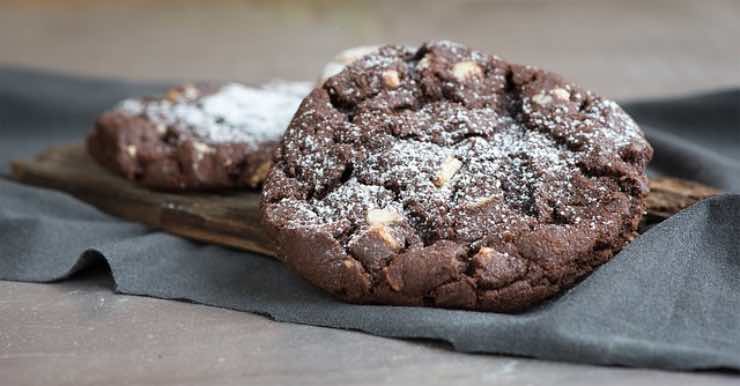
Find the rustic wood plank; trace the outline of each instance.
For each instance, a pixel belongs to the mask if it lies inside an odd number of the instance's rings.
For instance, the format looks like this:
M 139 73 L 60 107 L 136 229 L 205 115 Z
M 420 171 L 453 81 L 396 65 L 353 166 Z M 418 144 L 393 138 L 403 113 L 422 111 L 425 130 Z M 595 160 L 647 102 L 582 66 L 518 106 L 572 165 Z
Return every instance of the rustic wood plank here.
M 209 194 L 199 193 L 177 194 L 150 191 L 106 170 L 95 163 L 87 154 L 81 144 L 51 147 L 32 160 L 14 161 L 12 165 L 13 177 L 23 183 L 64 191 L 112 215 L 162 229 L 168 232 L 193 239 L 273 256 L 270 241 L 261 229 L 258 212 L 259 192 L 237 192 L 222 194 Z M 691 181 L 661 177 L 650 181 L 651 191 L 647 199 L 647 213 L 643 221 L 642 229 L 659 222 L 700 200 L 719 193 L 716 189 Z
M 137 185 L 101 167 L 88 156 L 81 144 L 51 147 L 32 160 L 14 161 L 11 165 L 13 177 L 20 182 L 66 192 L 112 215 L 162 229 L 171 233 L 201 241 L 224 245 L 273 256 L 269 240 L 261 230 L 258 213 L 259 193 L 251 192 L 236 192 L 224 194 L 191 193 L 185 194 L 176 194 L 152 191 Z
M 651 191 L 647 198 L 647 207 L 646 222 L 659 222 L 702 199 L 722 193 L 718 190 L 696 182 L 673 178 L 668 178 L 664 177 L 654 179 L 650 181 L 650 185 Z

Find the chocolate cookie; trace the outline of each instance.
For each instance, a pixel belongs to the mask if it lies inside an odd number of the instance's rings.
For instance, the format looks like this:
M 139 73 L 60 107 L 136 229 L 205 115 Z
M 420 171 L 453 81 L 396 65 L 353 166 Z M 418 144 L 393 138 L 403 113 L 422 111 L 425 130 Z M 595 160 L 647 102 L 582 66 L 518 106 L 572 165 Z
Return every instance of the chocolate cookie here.
M 277 241 L 278 256 L 310 282 L 349 302 L 432 306 L 497 311 L 517 311 L 540 302 L 570 286 L 610 258 L 635 236 L 648 187 L 645 170 L 653 151 L 634 121 L 614 102 L 598 97 L 550 72 L 514 64 L 448 41 L 427 43 L 417 50 L 389 45 L 353 63 L 310 93 L 295 115 L 276 152 L 273 167 L 264 186 L 262 206 L 264 222 Z
M 213 190 L 246 187 L 255 188 L 261 185 L 271 165 L 271 153 L 303 98 L 311 89 L 306 83 L 273 83 L 258 89 L 234 83 L 222 85 L 184 85 L 169 90 L 165 96 L 125 100 L 98 118 L 87 142 L 88 151 L 98 162 L 112 170 L 151 188 L 166 190 Z

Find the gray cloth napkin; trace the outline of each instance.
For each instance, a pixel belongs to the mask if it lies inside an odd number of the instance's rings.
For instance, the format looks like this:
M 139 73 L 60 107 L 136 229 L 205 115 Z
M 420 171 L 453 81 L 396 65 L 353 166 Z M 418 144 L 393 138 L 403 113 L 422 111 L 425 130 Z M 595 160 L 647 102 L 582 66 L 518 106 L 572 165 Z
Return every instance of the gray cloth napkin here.
M 647 231 L 607 264 L 574 288 L 535 309 L 515 315 L 409 307 L 346 305 L 315 289 L 273 259 L 186 240 L 138 225 L 117 220 L 64 194 L 0 179 L 0 279 L 39 282 L 60 281 L 91 264 L 107 263 L 111 268 L 117 292 L 183 300 L 262 314 L 281 321 L 357 330 L 388 337 L 434 339 L 449 342 L 455 350 L 484 353 L 502 353 L 573 362 L 679 369 L 740 369 L 740 194 L 726 194 L 699 203 Z M 91 80 L 11 68 L 0 69 L 0 174 L 7 174 L 7 160 L 28 157 L 52 143 L 80 141 L 96 115 L 123 97 L 158 92 L 164 86 L 107 80 Z M 740 192 L 740 91 L 727 91 L 686 98 L 626 104 L 626 108 L 645 129 L 657 152 L 650 172 L 692 179 L 732 192 Z

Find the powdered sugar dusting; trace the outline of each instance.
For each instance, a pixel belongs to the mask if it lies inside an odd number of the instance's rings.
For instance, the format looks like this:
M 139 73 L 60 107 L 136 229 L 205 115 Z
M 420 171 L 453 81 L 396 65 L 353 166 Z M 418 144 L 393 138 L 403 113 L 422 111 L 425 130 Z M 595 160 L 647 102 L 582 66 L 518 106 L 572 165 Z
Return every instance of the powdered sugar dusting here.
M 352 301 L 513 311 L 567 287 L 615 254 L 633 236 L 642 213 L 647 180 L 644 172 L 652 152 L 639 129 L 617 105 L 572 85 L 551 73 L 510 63 L 451 42 L 430 42 L 414 53 L 387 46 L 357 61 L 327 81 L 306 99 L 282 141 L 261 203 L 265 219 L 285 248 L 277 253 L 312 282 L 342 298 Z
M 622 163 L 621 168 L 631 168 L 619 156 L 625 146 L 649 147 L 639 128 L 614 102 L 600 98 L 569 84 L 534 85 L 537 94 L 527 94 L 525 85 L 515 92 L 506 87 L 491 87 L 495 93 L 475 92 L 455 94 L 460 100 L 421 100 L 415 91 L 422 88 L 419 75 L 430 63 L 406 61 L 408 70 L 399 89 L 360 93 L 350 81 L 345 89 L 329 91 L 352 97 L 367 95 L 358 105 L 350 123 L 325 127 L 329 122 L 313 121 L 313 111 L 303 111 L 301 127 L 312 127 L 311 132 L 295 131 L 284 146 L 287 153 L 300 153 L 298 178 L 316 191 L 322 191 L 325 184 L 331 187 L 328 192 L 302 200 L 285 200 L 279 205 L 292 207 L 311 216 L 297 216 L 288 222 L 293 226 L 310 227 L 348 221 L 360 230 L 368 226 L 364 216 L 369 210 L 391 208 L 426 241 L 444 238 L 473 241 L 487 234 L 502 234 L 509 230 L 543 223 L 582 224 L 594 229 L 611 224 L 610 220 L 588 213 L 619 187 L 609 178 L 592 177 L 588 164 L 606 168 L 605 175 L 626 173 L 611 163 Z M 380 51 L 361 58 L 346 75 L 363 69 L 377 74 L 398 65 L 400 58 Z M 436 46 L 460 56 L 457 63 L 484 63 L 490 57 L 451 42 L 437 42 Z M 350 138 L 355 150 L 352 156 L 335 157 L 329 150 L 338 138 Z M 440 87 L 462 90 L 475 88 L 465 83 L 482 81 L 476 77 L 457 77 L 458 84 L 445 80 Z M 345 171 L 350 171 L 349 179 L 334 183 L 345 157 L 354 157 Z M 487 71 L 487 75 L 502 85 L 508 81 L 501 72 Z M 363 133 L 373 132 L 373 146 L 359 142 Z M 449 62 L 450 72 L 456 62 Z
M 200 95 L 198 89 L 192 86 L 187 86 L 171 91 L 165 99 L 130 99 L 122 101 L 115 109 L 130 115 L 141 115 L 158 124 L 180 130 L 185 130 L 207 143 L 246 143 L 256 148 L 261 142 L 278 140 L 286 128 L 305 95 L 311 90 L 311 84 L 306 82 L 289 82 L 275 81 L 258 88 L 249 87 L 236 83 L 230 83 L 222 86 L 214 92 Z

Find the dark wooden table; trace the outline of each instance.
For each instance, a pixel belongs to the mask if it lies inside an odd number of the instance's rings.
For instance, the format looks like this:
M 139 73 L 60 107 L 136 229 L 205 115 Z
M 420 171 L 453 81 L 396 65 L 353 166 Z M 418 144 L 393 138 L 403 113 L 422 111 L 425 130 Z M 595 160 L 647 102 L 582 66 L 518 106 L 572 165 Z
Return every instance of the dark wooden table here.
M 193 1 L 177 3 L 128 1 L 106 4 L 85 0 L 68 2 L 35 0 L 28 2 L 0 2 L 0 63 L 28 65 L 77 73 L 144 79 L 234 79 L 256 82 L 272 78 L 315 79 L 322 64 L 338 50 L 354 45 L 392 41 L 415 42 L 444 36 L 515 60 L 556 70 L 598 92 L 616 99 L 673 95 L 711 88 L 739 86 L 740 1 L 593 2 L 589 1 L 408 1 L 345 2 L 341 1 L 225 1 L 217 4 Z M 459 354 L 433 343 L 380 338 L 354 332 L 273 322 L 260 316 L 184 303 L 112 294 L 112 283 L 102 272 L 92 272 L 67 282 L 48 285 L 0 282 L 0 384 L 27 384 L 157 384 L 432 384 L 572 385 L 663 384 L 684 385 L 737 384 L 737 377 L 712 373 L 684 373 L 575 365 L 501 356 Z

